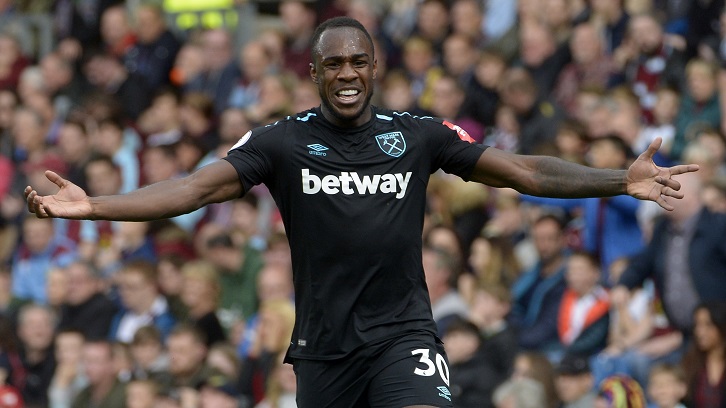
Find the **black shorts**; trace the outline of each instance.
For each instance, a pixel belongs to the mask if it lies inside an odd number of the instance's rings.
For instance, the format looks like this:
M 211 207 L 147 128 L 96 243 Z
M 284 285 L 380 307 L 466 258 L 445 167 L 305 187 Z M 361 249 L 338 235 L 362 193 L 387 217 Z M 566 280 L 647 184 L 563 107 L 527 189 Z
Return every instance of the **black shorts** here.
M 412 333 L 359 349 L 342 359 L 328 361 L 295 359 L 293 364 L 297 377 L 297 402 L 299 408 L 349 408 L 353 407 L 398 408 L 414 405 L 428 405 L 436 407 L 453 407 L 449 390 L 449 373 L 448 364 L 443 345 L 432 333 Z

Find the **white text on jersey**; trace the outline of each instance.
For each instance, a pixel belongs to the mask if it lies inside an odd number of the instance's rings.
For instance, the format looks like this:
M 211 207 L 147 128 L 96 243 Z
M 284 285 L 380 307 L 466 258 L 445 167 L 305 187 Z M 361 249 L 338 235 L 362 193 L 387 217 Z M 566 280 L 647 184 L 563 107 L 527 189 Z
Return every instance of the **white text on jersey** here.
M 346 195 L 359 194 L 394 193 L 396 198 L 399 199 L 404 198 L 412 173 L 408 171 L 405 175 L 401 173 L 377 175 L 366 175 L 361 177 L 357 172 L 341 172 L 340 175 L 328 175 L 321 177 L 310 173 L 310 169 L 302 169 L 302 183 L 303 193 L 308 194 L 316 194 L 321 191 L 326 194 L 333 195 L 337 194 L 341 192 Z

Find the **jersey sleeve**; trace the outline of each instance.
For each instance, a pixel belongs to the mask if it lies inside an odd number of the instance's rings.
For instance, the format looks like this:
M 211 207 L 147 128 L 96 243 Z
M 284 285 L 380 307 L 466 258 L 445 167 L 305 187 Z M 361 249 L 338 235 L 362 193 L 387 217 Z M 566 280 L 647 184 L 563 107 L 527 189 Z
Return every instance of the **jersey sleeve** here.
M 274 156 L 275 143 L 270 143 L 274 136 L 264 128 L 258 128 L 247 132 L 229 151 L 227 156 L 223 158 L 233 166 L 237 172 L 243 188 L 243 194 L 250 190 L 251 188 L 268 180 L 272 172 L 272 159 Z
M 457 175 L 463 179 L 468 180 L 473 170 L 476 163 L 484 151 L 489 146 L 477 144 L 475 142 L 464 129 L 450 122 L 444 120 L 436 119 L 430 122 L 432 128 L 427 132 L 430 136 L 429 142 L 432 150 L 433 164 L 432 172 L 440 168 L 448 173 Z

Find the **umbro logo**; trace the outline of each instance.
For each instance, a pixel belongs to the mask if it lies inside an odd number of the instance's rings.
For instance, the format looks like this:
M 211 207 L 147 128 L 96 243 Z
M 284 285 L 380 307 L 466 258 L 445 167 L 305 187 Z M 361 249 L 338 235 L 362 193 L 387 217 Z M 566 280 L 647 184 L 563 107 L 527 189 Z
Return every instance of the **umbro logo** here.
M 451 401 L 451 393 L 446 386 L 440 386 L 436 388 L 439 390 L 439 396 L 448 400 Z
M 329 149 L 329 148 L 323 145 L 319 144 L 315 143 L 317 144 L 311 144 L 307 145 L 307 147 L 312 150 L 309 150 L 309 154 L 313 155 L 322 156 L 326 156 L 328 155 L 324 152 Z

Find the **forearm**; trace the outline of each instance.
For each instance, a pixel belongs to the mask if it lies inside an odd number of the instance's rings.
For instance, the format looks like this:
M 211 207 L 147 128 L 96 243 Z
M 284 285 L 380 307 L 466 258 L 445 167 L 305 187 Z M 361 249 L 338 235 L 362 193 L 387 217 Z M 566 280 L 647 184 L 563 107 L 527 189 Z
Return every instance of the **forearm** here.
M 520 192 L 537 196 L 543 196 L 563 198 L 603 197 L 626 194 L 626 170 L 595 169 L 549 156 L 530 156 L 525 159 L 525 164 L 531 169 L 530 176 L 524 179 L 517 188 Z
M 173 217 L 191 212 L 208 204 L 220 202 L 239 197 L 243 191 L 236 171 L 228 162 L 220 161 L 209 165 L 186 177 L 159 182 L 123 195 L 90 198 L 91 210 L 91 219 L 100 219 L 120 221 L 146 221 Z
M 169 218 L 190 212 L 202 206 L 202 202 L 192 194 L 192 190 L 184 187 L 186 179 L 167 180 L 121 195 L 93 197 L 89 198 L 92 208 L 91 219 L 98 220 L 127 221 L 147 221 L 164 218 Z

